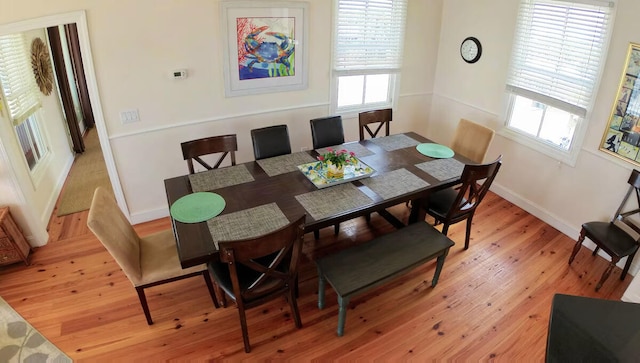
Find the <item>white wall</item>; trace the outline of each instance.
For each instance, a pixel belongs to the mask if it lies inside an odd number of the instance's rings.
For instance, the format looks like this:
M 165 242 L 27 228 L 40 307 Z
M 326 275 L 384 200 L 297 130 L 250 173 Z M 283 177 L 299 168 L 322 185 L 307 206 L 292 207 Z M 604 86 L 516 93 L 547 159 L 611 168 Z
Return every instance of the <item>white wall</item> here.
M 140 222 L 168 215 L 163 179 L 187 173 L 186 163 L 181 158 L 179 143 L 192 138 L 236 132 L 239 144 L 238 162 L 253 160 L 253 154 L 249 133 L 252 128 L 284 123 L 288 124 L 293 150 L 312 145 L 308 119 L 328 115 L 329 99 L 333 0 L 309 1 L 309 85 L 307 90 L 230 98 L 224 96 L 223 73 L 223 49 L 225 43 L 220 31 L 220 1 L 204 0 L 172 1 L 168 0 L 104 1 L 70 0 L 61 1 L 33 0 L 24 1 L 0 0 L 0 25 L 35 18 L 80 10 L 86 10 L 92 55 L 105 125 L 125 199 L 133 222 Z M 410 0 L 404 63 L 398 106 L 395 111 L 392 132 L 415 131 L 426 132 L 430 98 L 433 87 L 440 30 L 441 0 Z M 141 122 L 124 125 L 119 120 L 120 111 L 138 109 Z M 357 140 L 357 119 L 344 119 L 347 140 Z M 190 76 L 178 82 L 167 77 L 167 72 L 186 67 Z
M 640 10 L 640 2 L 633 0 L 618 0 L 615 25 L 603 75 L 585 139 L 575 167 L 562 164 L 540 153 L 497 134 L 486 159 L 504 154 L 503 165 L 494 185 L 494 191 L 536 215 L 572 238 L 577 238 L 582 223 L 592 220 L 607 220 L 611 218 L 628 186 L 626 182 L 633 166 L 598 150 L 616 94 L 629 43 L 640 42 L 640 23 L 636 20 Z M 519 2 L 511 0 L 446 0 L 443 6 L 441 36 L 428 135 L 439 142 L 449 142 L 458 120 L 463 117 L 478 121 L 499 129 L 504 122 L 504 89 Z M 459 56 L 459 45 L 466 36 L 477 36 L 483 44 L 483 57 L 475 64 L 465 64 Z M 630 271 L 634 274 L 640 267 L 640 260 L 636 260 Z

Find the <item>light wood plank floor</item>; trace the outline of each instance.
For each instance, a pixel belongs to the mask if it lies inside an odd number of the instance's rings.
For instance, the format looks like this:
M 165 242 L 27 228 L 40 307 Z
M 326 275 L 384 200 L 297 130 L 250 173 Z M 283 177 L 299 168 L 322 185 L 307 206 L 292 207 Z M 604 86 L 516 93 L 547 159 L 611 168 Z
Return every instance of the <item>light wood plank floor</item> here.
M 617 268 L 599 293 L 593 290 L 607 262 L 583 248 L 571 267 L 567 262 L 574 241 L 521 209 L 489 192 L 474 221 L 470 250 L 464 252 L 464 222 L 451 227 L 450 236 L 456 243 L 447 258 L 438 286 L 429 287 L 435 264 L 430 263 L 352 300 L 343 337 L 336 337 L 337 303 L 333 290 L 327 289 L 327 305 L 323 311 L 317 308 L 317 279 L 313 259 L 393 230 L 386 221 L 374 214 L 370 226 L 361 218 L 341 224 L 340 233 L 336 238 L 331 227 L 321 230 L 321 240 L 315 241 L 311 233 L 306 236 L 300 282 L 300 306 L 303 328 L 296 330 L 284 298 L 247 312 L 252 353 L 244 354 L 237 310 L 232 306 L 215 310 L 201 277 L 148 289 L 148 298 L 155 325 L 147 326 L 135 290 L 111 257 L 86 226 L 87 211 L 51 220 L 50 229 L 51 242 L 33 252 L 30 267 L 18 264 L 0 268 L 0 295 L 52 342 L 77 361 L 245 360 L 250 361 L 278 360 L 311 361 L 374 359 L 388 361 L 436 359 L 466 361 L 543 361 L 550 307 L 554 292 L 619 300 L 631 279 L 620 282 Z M 171 227 L 167 218 L 135 226 L 141 235 Z M 409 212 L 403 204 L 390 209 L 397 216 L 406 218 Z

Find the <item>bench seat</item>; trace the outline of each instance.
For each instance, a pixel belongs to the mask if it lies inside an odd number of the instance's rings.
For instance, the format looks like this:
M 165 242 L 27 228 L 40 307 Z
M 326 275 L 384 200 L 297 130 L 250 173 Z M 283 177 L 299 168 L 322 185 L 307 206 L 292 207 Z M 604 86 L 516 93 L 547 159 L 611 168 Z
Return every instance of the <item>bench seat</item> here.
M 318 305 L 320 309 L 324 309 L 325 282 L 328 281 L 338 295 L 339 311 L 339 318 L 337 332 L 338 337 L 343 335 L 346 316 L 346 310 L 351 297 L 387 282 L 437 257 L 437 264 L 432 284 L 432 288 L 436 285 L 447 254 L 454 242 L 426 222 L 421 221 L 376 238 L 371 241 L 346 249 L 335 254 L 324 257 L 316 261 L 319 279 L 319 298 Z

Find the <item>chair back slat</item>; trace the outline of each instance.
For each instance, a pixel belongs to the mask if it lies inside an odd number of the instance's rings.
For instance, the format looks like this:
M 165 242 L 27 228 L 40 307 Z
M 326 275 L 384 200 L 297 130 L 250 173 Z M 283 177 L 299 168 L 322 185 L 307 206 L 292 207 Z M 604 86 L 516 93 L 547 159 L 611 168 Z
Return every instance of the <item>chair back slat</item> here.
M 183 157 L 187 162 L 190 174 L 195 173 L 194 160 L 203 167 L 208 170 L 217 169 L 221 164 L 228 154 L 230 155 L 231 161 L 231 165 L 236 165 L 236 160 L 235 153 L 238 149 L 237 142 L 237 138 L 235 134 L 228 135 L 216 136 L 193 140 L 181 143 Z M 216 163 L 212 166 L 201 158 L 201 156 L 218 153 L 222 153 L 216 161 Z
M 359 131 L 360 141 L 365 140 L 365 130 L 371 138 L 377 137 L 379 133 L 383 126 L 385 127 L 385 136 L 390 136 L 390 123 L 392 120 L 392 108 L 384 109 L 364 112 L 359 113 Z M 370 127 L 376 127 L 371 125 L 377 123 L 377 127 L 374 132 Z
M 454 220 L 461 215 L 467 215 L 475 210 L 488 191 L 500 168 L 502 156 L 499 156 L 496 160 L 490 163 L 477 165 L 473 164 L 469 164 L 465 165 L 461 178 L 462 183 L 459 189 L 458 194 L 452 206 L 449 210 L 447 218 Z

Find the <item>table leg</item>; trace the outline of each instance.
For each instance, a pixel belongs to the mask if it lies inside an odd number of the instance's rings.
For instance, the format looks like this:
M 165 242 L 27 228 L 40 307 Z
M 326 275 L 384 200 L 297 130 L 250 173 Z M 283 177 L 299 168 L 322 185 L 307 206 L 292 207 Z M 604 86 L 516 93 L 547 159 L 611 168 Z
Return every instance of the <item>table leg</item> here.
M 318 265 L 317 271 L 318 273 L 318 305 L 319 309 L 323 309 L 324 307 L 325 301 L 325 279 L 322 271 Z
M 344 297 L 338 295 L 339 311 L 338 322 L 337 335 L 339 336 L 343 336 L 344 332 L 344 328 L 346 319 L 346 315 L 349 302 L 349 297 L 342 298 Z
M 420 221 L 424 221 L 426 217 L 426 211 L 422 206 L 423 203 L 426 203 L 426 199 L 425 201 L 418 199 L 416 199 L 411 201 L 411 211 L 409 216 L 408 223 L 409 224 L 415 223 Z

